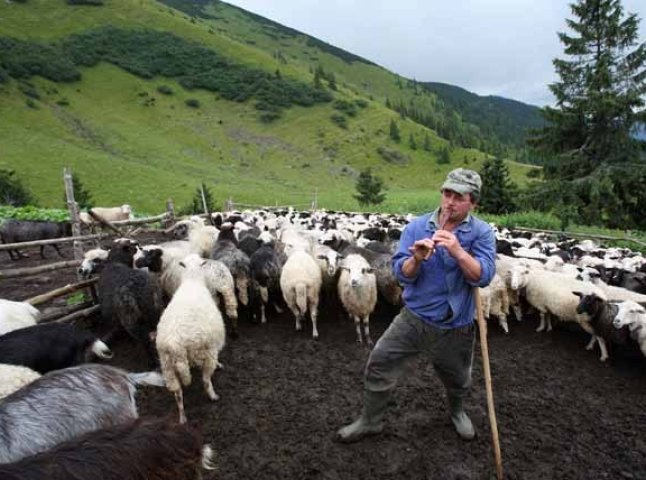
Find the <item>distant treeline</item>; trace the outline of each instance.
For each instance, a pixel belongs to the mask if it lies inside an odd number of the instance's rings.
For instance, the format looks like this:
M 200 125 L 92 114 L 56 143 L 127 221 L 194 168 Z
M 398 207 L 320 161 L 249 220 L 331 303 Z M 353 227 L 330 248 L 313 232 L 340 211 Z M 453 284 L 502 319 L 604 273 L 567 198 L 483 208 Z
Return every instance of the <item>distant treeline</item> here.
M 198 44 L 189 42 L 169 33 L 149 30 L 129 30 L 107 27 L 71 36 L 55 44 L 44 44 L 0 37 L 0 83 L 8 78 L 25 79 L 37 74 L 56 82 L 72 82 L 82 78 L 77 66 L 93 66 L 103 61 L 116 65 L 133 74 L 143 78 L 158 76 L 176 79 L 186 89 L 201 88 L 215 92 L 224 99 L 243 102 L 252 98 L 256 100 L 256 108 L 260 111 L 262 120 L 269 121 L 279 116 L 282 109 L 295 105 L 308 106 L 332 100 L 332 95 L 326 90 L 257 69 L 234 63 L 220 55 L 215 51 Z

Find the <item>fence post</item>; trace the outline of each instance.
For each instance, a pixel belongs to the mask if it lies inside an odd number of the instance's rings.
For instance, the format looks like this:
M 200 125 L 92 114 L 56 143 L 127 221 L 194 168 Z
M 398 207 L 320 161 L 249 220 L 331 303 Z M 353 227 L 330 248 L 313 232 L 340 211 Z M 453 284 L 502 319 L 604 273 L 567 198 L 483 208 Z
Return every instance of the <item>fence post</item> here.
M 72 227 L 72 235 L 77 238 L 81 233 L 78 207 L 75 201 L 71 169 L 68 167 L 64 167 L 64 180 L 67 203 L 70 214 L 70 218 Z M 83 249 L 81 244 L 77 239 L 73 243 L 74 260 L 83 260 Z
M 168 214 L 168 216 L 164 226 L 165 229 L 170 227 L 171 226 L 175 223 L 175 217 L 174 206 L 172 198 L 169 198 L 166 203 L 166 210 Z
M 204 190 L 204 186 L 203 182 L 200 183 L 201 195 L 203 206 L 204 214 L 207 214 L 207 216 L 209 212 L 208 211 Z

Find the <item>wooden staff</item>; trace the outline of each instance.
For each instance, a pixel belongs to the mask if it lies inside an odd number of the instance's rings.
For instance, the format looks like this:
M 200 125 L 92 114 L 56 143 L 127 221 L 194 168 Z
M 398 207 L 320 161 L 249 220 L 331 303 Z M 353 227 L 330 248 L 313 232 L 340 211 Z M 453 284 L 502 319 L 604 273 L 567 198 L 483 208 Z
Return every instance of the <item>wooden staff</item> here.
M 497 479 L 502 480 L 503 476 L 502 460 L 498 432 L 495 410 L 488 349 L 487 332 L 487 326 L 484 318 L 482 305 L 479 288 L 474 287 L 474 293 L 476 306 L 477 318 L 480 335 L 480 340 L 487 398 L 488 414 L 490 422 L 495 459 Z

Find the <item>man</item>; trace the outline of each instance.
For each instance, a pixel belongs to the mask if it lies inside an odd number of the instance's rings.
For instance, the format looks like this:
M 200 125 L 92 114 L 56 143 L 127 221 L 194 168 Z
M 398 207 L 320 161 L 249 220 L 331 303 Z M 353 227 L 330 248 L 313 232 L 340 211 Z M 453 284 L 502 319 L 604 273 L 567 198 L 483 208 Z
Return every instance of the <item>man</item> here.
M 393 271 L 404 287 L 403 297 L 405 305 L 375 346 L 369 357 L 365 371 L 363 409 L 359 420 L 338 430 L 338 440 L 345 442 L 357 441 L 367 435 L 381 432 L 383 428 L 382 419 L 392 392 L 404 370 L 406 360 L 422 352 L 428 353 L 435 369 L 446 388 L 451 419 L 459 436 L 468 441 L 476 435 L 473 425 L 463 407 L 463 400 L 470 387 L 475 337 L 474 319 L 475 303 L 472 287 L 488 286 L 495 273 L 495 237 L 490 225 L 470 215 L 479 198 L 482 181 L 475 171 L 459 168 L 450 172 L 442 187 L 441 207 L 433 212 L 414 219 L 403 231 L 398 250 L 393 259 Z

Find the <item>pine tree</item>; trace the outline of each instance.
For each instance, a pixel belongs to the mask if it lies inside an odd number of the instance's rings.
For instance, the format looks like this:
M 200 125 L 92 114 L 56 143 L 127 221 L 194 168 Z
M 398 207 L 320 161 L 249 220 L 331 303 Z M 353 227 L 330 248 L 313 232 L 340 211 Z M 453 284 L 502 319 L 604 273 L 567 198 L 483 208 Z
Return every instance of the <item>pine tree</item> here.
M 197 187 L 190 203 L 180 210 L 180 214 L 183 215 L 199 214 L 204 213 L 204 203 L 202 199 L 202 187 L 204 191 L 204 198 L 209 212 L 216 210 L 214 196 L 210 188 L 202 182 L 200 186 Z
M 401 141 L 401 134 L 396 122 L 393 120 L 391 120 L 389 128 L 389 132 L 390 138 L 394 141 L 398 143 Z
M 383 192 L 384 188 L 383 180 L 380 177 L 373 175 L 371 169 L 369 168 L 361 171 L 356 183 L 355 187 L 357 191 L 357 195 L 352 196 L 358 201 L 361 206 L 375 204 L 381 204 L 385 199 L 387 195 Z
M 409 137 L 409 147 L 413 150 L 417 150 L 417 144 L 415 140 L 414 135 L 411 133 Z
M 518 190 L 516 185 L 511 181 L 508 168 L 502 159 L 497 156 L 492 159 L 486 159 L 480 172 L 483 183 L 481 191 L 481 198 L 479 202 L 479 207 L 481 211 L 494 214 L 503 214 L 512 212 L 517 209 L 516 199 Z
M 0 169 L 0 204 L 15 206 L 21 206 L 28 205 L 33 203 L 33 197 L 27 188 L 23 185 L 21 180 L 15 176 L 15 171 L 6 169 Z
M 423 146 L 423 150 L 429 152 L 431 151 L 431 146 L 430 137 L 427 132 L 425 135 Z
M 615 222 L 621 207 L 613 206 L 614 201 L 608 201 L 608 196 L 615 199 L 623 196 L 619 185 L 625 185 L 625 180 L 642 176 L 646 163 L 640 160 L 638 142 L 630 136 L 635 124 L 646 119 L 645 101 L 646 91 L 646 43 L 638 43 L 639 21 L 635 13 L 625 16 L 620 0 L 579 0 L 570 6 L 575 19 L 566 20 L 573 33 L 558 33 L 567 58 L 553 60 L 559 80 L 549 86 L 556 99 L 556 107 L 546 107 L 542 112 L 548 124 L 530 141 L 539 155 L 546 159 L 544 174 L 546 181 L 536 192 L 537 196 L 553 200 L 552 207 L 563 203 L 567 193 L 586 223 L 604 223 Z M 643 215 L 634 220 L 644 225 Z M 632 198 L 633 204 L 646 201 Z
M 93 200 L 89 191 L 85 188 L 77 174 L 73 172 L 72 175 L 72 182 L 74 193 L 74 199 L 80 210 L 90 210 L 93 206 Z M 67 197 L 64 191 L 63 193 L 63 204 L 65 209 L 67 209 Z

